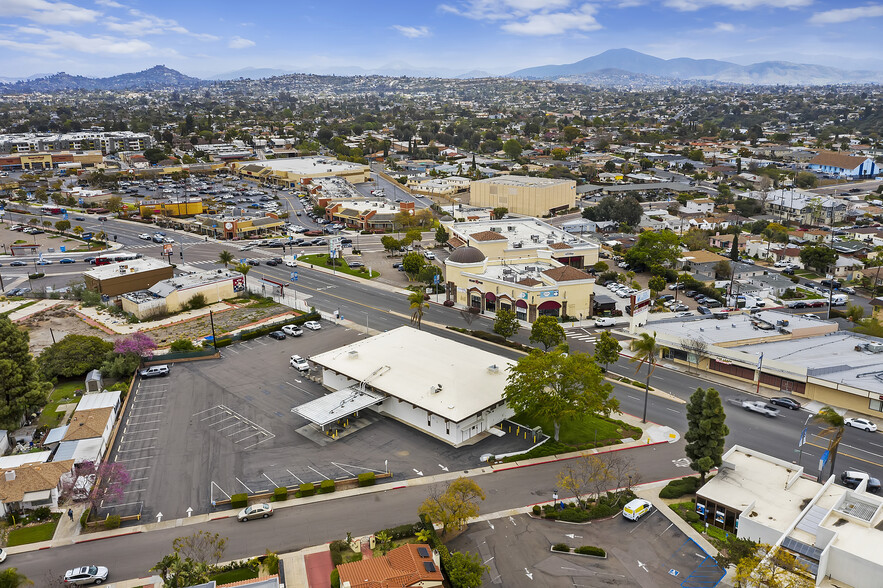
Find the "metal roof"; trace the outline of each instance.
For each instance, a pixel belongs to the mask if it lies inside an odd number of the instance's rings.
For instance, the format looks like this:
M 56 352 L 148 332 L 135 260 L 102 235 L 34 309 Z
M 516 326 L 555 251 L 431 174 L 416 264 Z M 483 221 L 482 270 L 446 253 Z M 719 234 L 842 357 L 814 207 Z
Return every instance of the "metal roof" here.
M 291 409 L 291 412 L 299 415 L 316 425 L 323 427 L 383 401 L 384 395 L 360 390 L 354 387 L 350 387 L 334 392 Z

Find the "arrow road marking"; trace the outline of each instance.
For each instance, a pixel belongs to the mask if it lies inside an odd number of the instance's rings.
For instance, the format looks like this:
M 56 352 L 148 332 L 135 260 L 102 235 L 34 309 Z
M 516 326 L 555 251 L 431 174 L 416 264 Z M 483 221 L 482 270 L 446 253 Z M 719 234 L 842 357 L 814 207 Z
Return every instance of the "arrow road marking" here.
M 441 469 L 446 472 L 450 471 L 449 470 L 449 468 L 445 466 L 441 465 L 443 464 L 438 464 Z
M 528 568 L 525 568 L 525 572 L 528 578 L 532 580 L 533 578 L 533 576 L 531 572 L 529 572 Z
M 579 538 L 584 538 L 581 536 L 577 536 L 573 534 L 565 534 L 565 537 L 568 537 L 572 539 Z
M 496 528 L 494 526 L 490 521 L 489 519 L 488 521 L 487 521 L 489 525 L 492 530 Z
M 417 475 L 422 476 L 424 475 L 422 471 L 418 471 L 417 469 L 413 469 L 413 470 Z
M 644 563 L 643 563 L 638 560 L 637 562 L 639 567 L 641 567 L 645 572 L 649 573 L 649 571 Z
M 192 507 L 188 507 L 188 509 L 186 510 L 188 518 L 190 518 L 192 514 L 193 510 Z
M 160 522 L 161 522 L 163 515 L 160 511 L 156 516 L 158 524 Z
M 513 526 L 517 526 L 517 525 L 513 517 L 511 516 L 508 517 L 510 522 Z

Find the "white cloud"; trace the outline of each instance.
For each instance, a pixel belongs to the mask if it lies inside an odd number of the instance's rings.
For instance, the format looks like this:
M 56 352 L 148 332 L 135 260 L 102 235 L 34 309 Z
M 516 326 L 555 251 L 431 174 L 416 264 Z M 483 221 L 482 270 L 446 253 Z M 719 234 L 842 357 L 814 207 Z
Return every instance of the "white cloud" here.
M 54 2 L 47 0 L 2 0 L 2 15 L 4 19 L 18 17 L 42 24 L 60 24 L 71 25 L 96 21 L 102 13 L 64 2 Z
M 805 7 L 812 4 L 814 0 L 664 0 L 663 4 L 668 7 L 681 11 L 696 11 L 704 8 L 717 7 L 727 8 L 732 10 L 745 11 L 752 10 L 758 8 L 786 8 L 793 9 Z
M 528 16 L 525 20 L 506 23 L 501 27 L 504 31 L 515 34 L 537 36 L 543 36 L 561 34 L 571 31 L 593 31 L 602 28 L 594 16 L 597 9 L 593 6 L 587 4 L 571 12 L 557 12 L 542 14 L 535 14 Z
M 736 28 L 734 24 L 722 22 L 716 22 L 714 27 L 713 32 L 735 32 Z
M 131 21 L 125 22 L 116 17 L 106 17 L 104 24 L 108 29 L 115 32 L 138 37 L 153 34 L 175 33 L 192 37 L 204 41 L 218 41 L 219 37 L 209 34 L 193 32 L 182 26 L 175 20 L 162 18 L 134 9 L 130 9 L 129 14 L 136 18 Z
M 413 27 L 415 26 L 392 25 L 392 28 L 396 30 L 404 36 L 411 39 L 425 37 L 432 35 L 429 28 L 425 26 Z
M 243 49 L 255 46 L 256 44 L 255 42 L 248 39 L 237 36 L 234 36 L 228 43 L 228 47 L 234 49 Z
M 548 0 L 544 2 L 533 0 L 467 0 L 456 5 L 443 4 L 438 7 L 440 11 L 472 19 L 500 23 L 501 30 L 518 35 L 543 36 L 574 32 L 592 31 L 602 28 L 595 17 L 598 8 L 590 4 L 576 4 L 571 0 Z
M 103 54 L 126 55 L 153 52 L 153 48 L 149 43 L 136 39 L 127 39 L 97 35 L 88 37 L 75 32 L 50 29 L 43 29 L 36 27 L 20 27 L 16 30 L 23 35 L 43 37 L 48 48 L 66 52 L 71 51 L 88 54 Z
M 125 8 L 123 5 L 113 0 L 94 0 L 96 4 L 103 6 L 114 8 Z
M 809 21 L 811 24 L 836 24 L 843 23 L 865 18 L 883 16 L 883 5 L 869 5 L 861 7 L 836 9 L 813 14 Z

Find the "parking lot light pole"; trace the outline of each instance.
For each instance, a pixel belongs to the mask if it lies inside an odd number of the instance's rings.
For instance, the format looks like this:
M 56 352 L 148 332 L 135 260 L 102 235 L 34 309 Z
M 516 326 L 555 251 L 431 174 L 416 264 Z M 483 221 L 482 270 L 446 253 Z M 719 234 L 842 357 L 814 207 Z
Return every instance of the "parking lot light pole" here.
M 213 312 L 214 311 L 210 310 L 210 321 L 212 333 L 212 338 L 213 348 L 217 351 L 216 341 L 215 330 L 213 320 Z

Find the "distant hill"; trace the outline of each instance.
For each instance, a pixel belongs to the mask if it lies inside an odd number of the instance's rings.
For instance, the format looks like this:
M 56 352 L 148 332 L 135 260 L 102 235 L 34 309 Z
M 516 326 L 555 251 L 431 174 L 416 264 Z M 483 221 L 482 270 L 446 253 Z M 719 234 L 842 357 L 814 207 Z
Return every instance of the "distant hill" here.
M 507 77 L 526 79 L 540 79 L 556 81 L 575 81 L 575 77 L 607 70 L 615 70 L 632 74 L 682 80 L 697 80 L 730 83 L 759 84 L 766 85 L 785 84 L 790 85 L 877 82 L 883 81 L 883 73 L 870 71 L 848 71 L 830 67 L 808 64 L 798 64 L 787 62 L 762 62 L 744 66 L 731 62 L 709 59 L 675 58 L 666 60 L 629 49 L 613 49 L 573 63 L 556 65 L 547 65 L 523 69 L 510 73 Z
M 237 70 L 223 73 L 212 76 L 208 79 L 212 80 L 223 81 L 234 80 L 242 78 L 255 80 L 286 75 L 295 72 L 280 69 L 270 68 L 259 68 L 248 67 Z
M 55 92 L 69 90 L 145 90 L 171 88 L 187 88 L 200 85 L 206 82 L 183 74 L 167 67 L 158 65 L 140 72 L 123 74 L 105 78 L 92 78 L 81 76 L 73 76 L 63 72 L 40 78 L 24 80 L 0 86 L 4 92 Z

